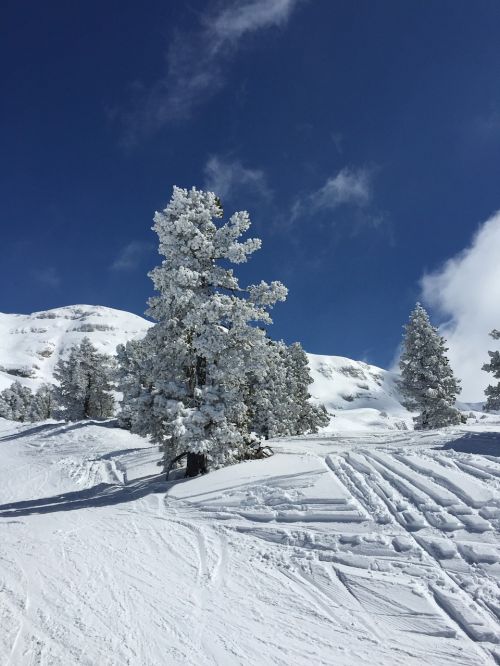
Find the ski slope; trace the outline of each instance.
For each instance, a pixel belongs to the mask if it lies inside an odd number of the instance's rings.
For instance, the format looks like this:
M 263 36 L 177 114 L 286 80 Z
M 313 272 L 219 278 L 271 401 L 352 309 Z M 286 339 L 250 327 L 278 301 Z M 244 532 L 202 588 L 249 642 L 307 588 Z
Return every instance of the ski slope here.
M 479 424 L 429 433 L 395 431 L 316 435 L 274 442 L 275 457 L 233 466 L 196 479 L 167 482 L 158 474 L 156 446 L 109 423 L 17 424 L 0 421 L 0 665 L 222 665 L 330 665 L 375 664 L 394 665 L 493 664 L 500 659 L 500 423 Z

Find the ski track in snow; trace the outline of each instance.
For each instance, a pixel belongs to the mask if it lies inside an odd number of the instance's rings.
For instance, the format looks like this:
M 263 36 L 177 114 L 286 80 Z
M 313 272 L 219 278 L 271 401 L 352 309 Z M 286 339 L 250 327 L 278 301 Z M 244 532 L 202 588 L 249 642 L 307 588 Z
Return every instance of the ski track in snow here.
M 256 665 L 447 664 L 500 664 L 500 434 L 493 425 L 457 428 L 430 433 L 396 432 L 291 438 L 274 443 L 275 457 L 220 470 L 201 478 L 167 483 L 158 475 L 156 447 L 107 423 L 21 425 L 0 421 L 0 665 L 135 665 Z

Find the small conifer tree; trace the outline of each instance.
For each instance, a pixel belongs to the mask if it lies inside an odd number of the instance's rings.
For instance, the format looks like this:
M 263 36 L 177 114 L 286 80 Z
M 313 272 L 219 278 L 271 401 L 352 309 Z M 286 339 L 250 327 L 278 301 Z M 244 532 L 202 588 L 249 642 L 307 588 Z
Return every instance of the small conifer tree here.
M 485 393 L 487 400 L 484 409 L 487 411 L 493 411 L 500 410 L 500 381 L 495 385 L 490 385 L 485 389 Z M 482 366 L 482 370 L 492 373 L 493 377 L 500 380 L 500 351 L 489 351 L 490 362 Z M 498 340 L 500 339 L 500 331 L 495 329 L 489 334 L 493 339 Z
M 445 340 L 431 324 L 426 310 L 418 302 L 406 326 L 403 343 L 404 347 L 400 362 L 401 376 L 400 386 L 409 410 L 420 412 L 414 419 L 416 429 L 429 429 L 458 424 L 461 420 L 460 413 L 454 406 L 457 395 L 460 391 L 459 382 L 454 376 L 446 354 Z

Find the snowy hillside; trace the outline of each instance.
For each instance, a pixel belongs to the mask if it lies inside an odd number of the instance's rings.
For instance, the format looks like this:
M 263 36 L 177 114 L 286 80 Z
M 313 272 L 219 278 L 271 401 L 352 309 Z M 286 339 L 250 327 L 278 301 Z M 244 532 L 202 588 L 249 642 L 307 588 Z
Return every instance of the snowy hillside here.
M 141 317 L 130 313 L 102 306 L 74 305 L 25 315 L 0 313 L 0 390 L 7 387 L 16 380 L 33 389 L 45 381 L 52 382 L 53 370 L 59 358 L 66 355 L 72 344 L 79 344 L 86 335 L 99 350 L 108 354 L 114 354 L 117 345 L 133 338 L 142 337 L 151 324 Z
M 312 377 L 314 382 L 310 390 L 313 399 L 324 404 L 332 417 L 330 425 L 326 430 L 336 431 L 343 430 L 371 431 L 375 429 L 404 429 L 411 424 L 411 415 L 402 405 L 396 382 L 397 376 L 393 373 L 365 363 L 342 357 L 308 354 Z
M 102 306 L 74 305 L 26 315 L 0 314 L 0 391 L 16 380 L 34 389 L 44 381 L 52 382 L 54 367 L 60 357 L 66 355 L 70 347 L 87 336 L 100 351 L 113 354 L 117 345 L 130 339 L 142 337 L 151 324 L 143 318 L 133 314 Z M 311 388 L 312 397 L 326 406 L 333 418 L 329 430 L 363 430 L 402 428 L 403 424 L 412 422 L 408 412 L 401 406 L 394 374 L 371 365 L 341 357 L 308 354 L 314 384 Z
M 294 438 L 273 443 L 275 457 L 232 466 L 198 478 L 166 483 L 155 464 L 160 454 L 147 441 L 108 424 L 18 424 L 0 421 L 0 663 L 12 666 L 28 664 L 107 666 L 268 666 L 349 666 L 367 664 L 390 666 L 481 666 L 500 661 L 500 423 L 430 432 L 392 432 Z

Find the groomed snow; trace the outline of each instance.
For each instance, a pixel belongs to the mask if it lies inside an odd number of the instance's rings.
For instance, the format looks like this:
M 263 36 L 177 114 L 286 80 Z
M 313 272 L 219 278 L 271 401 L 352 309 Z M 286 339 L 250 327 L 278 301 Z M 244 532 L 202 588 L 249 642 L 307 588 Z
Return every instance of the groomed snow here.
M 183 665 L 331 665 L 374 664 L 393 665 L 494 664 L 499 657 L 500 580 L 500 476 L 500 423 L 468 426 L 429 433 L 397 432 L 326 434 L 274 442 L 275 457 L 222 469 L 200 478 L 167 482 L 157 473 L 158 452 L 144 440 L 106 424 L 15 424 L 0 420 L 0 661 L 1 665 Z

